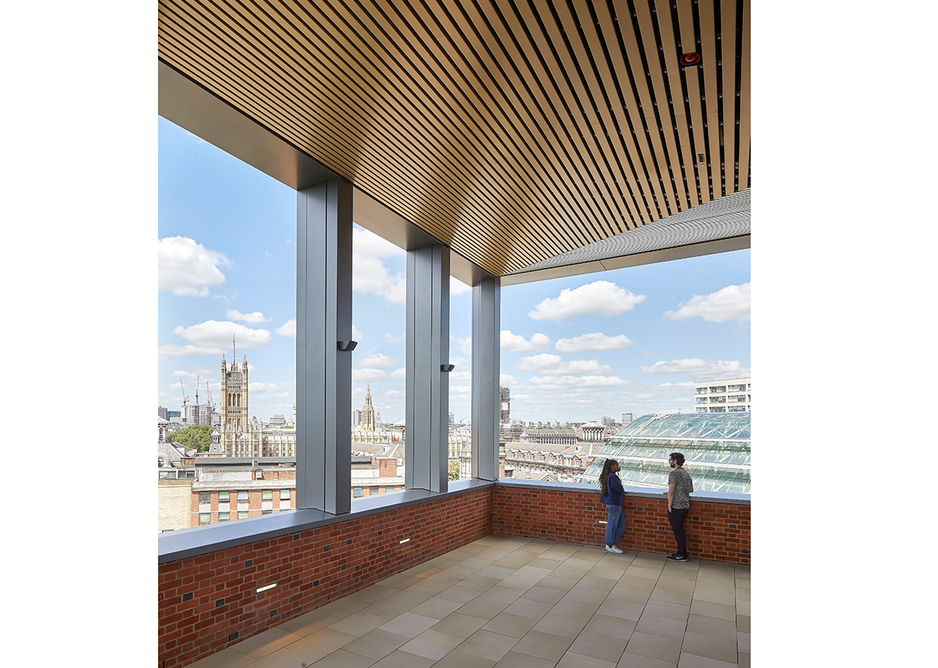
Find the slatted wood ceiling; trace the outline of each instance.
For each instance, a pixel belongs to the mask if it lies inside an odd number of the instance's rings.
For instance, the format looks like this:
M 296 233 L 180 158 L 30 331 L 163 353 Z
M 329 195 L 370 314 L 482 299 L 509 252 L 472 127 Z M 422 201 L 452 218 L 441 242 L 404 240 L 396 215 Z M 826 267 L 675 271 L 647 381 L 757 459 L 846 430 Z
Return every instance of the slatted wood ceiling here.
M 494 275 L 500 275 L 749 187 L 749 0 L 570 0 L 566 1 L 506 0 L 271 0 L 159 0 L 159 58 Z M 678 56 L 691 51 L 702 55 L 700 65 L 681 68 Z

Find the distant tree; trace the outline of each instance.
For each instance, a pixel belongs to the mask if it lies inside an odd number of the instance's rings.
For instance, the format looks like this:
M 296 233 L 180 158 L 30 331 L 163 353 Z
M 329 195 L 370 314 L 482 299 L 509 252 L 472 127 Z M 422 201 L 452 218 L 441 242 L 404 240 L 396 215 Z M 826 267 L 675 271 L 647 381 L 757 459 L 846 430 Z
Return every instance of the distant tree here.
M 209 450 L 211 443 L 211 434 L 213 429 L 211 425 L 202 424 L 204 425 L 193 425 L 172 433 L 171 436 L 172 440 L 182 444 L 189 448 L 194 449 L 201 453 Z
M 454 481 L 459 480 L 461 473 L 460 461 L 454 459 L 449 461 L 448 469 L 449 471 L 449 480 Z

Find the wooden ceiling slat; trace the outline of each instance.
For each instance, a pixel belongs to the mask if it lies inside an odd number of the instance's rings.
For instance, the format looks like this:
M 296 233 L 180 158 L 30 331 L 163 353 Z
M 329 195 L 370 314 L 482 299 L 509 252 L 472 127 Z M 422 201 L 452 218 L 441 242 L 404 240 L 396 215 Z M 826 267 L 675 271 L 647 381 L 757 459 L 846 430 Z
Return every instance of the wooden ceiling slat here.
M 337 163 L 336 162 L 334 171 L 336 171 L 339 173 L 346 173 L 350 179 L 354 177 L 353 170 L 347 167 L 344 168 Z M 288 136 L 291 134 L 290 130 L 286 130 L 280 125 L 280 131 L 284 136 Z M 332 149 L 326 150 L 326 155 L 336 150 L 340 150 L 344 147 L 338 146 L 339 147 L 333 146 Z M 375 170 L 374 173 L 383 177 L 384 175 L 382 170 Z M 271 127 L 275 127 L 278 125 L 276 121 L 274 121 Z M 243 76 L 246 78 L 251 78 L 246 74 Z M 385 191 L 388 189 L 386 187 L 381 189 Z M 221 35 L 216 38 L 221 40 Z M 214 45 L 214 40 L 209 43 Z M 286 102 L 284 102 L 284 106 L 288 106 Z M 318 121 L 318 118 L 314 118 L 314 121 Z M 440 225 L 437 222 L 436 226 Z M 276 82 L 276 77 L 274 79 Z M 302 144 L 302 140 L 300 143 Z M 321 151 L 323 150 L 319 149 Z
M 631 131 L 627 124 L 619 93 L 620 84 L 613 75 L 605 58 L 601 38 L 587 9 L 581 7 L 582 14 L 575 19 L 561 2 L 556 7 L 569 40 L 576 51 L 576 56 L 586 77 L 589 89 L 595 91 L 593 102 L 602 120 L 604 131 L 604 143 L 609 146 L 619 168 L 626 177 L 626 188 L 620 190 L 627 199 L 630 217 L 637 222 L 626 230 L 643 222 L 644 218 L 639 213 L 645 206 L 643 201 L 640 209 L 633 193 L 638 192 L 638 185 L 623 137 L 631 138 Z M 586 43 L 580 41 L 578 27 L 582 30 Z M 590 65 L 589 53 L 598 72 L 595 72 Z
M 441 123 L 438 117 L 434 117 L 427 120 L 427 125 L 423 130 L 441 139 L 447 135 L 457 135 L 460 134 L 450 127 L 451 132 L 445 132 L 437 128 Z M 405 100 L 426 98 L 432 100 L 433 96 L 422 95 L 415 82 L 401 80 L 401 86 L 411 86 L 406 95 L 401 95 L 400 98 Z M 545 207 L 551 209 L 551 202 L 546 202 L 542 200 L 534 206 L 541 209 Z M 401 122 L 406 123 L 412 114 L 402 112 L 398 118 Z M 394 106 L 394 101 L 389 99 L 385 102 L 390 106 Z M 545 241 L 545 248 L 551 248 L 552 244 Z M 491 134 L 483 131 L 481 136 L 488 136 Z M 510 200 L 512 207 L 516 206 L 516 202 Z M 328 39 L 328 35 L 320 35 L 321 38 Z M 504 178 L 509 179 L 510 175 L 505 173 Z M 518 189 L 512 189 L 508 191 L 514 193 Z M 463 155 L 469 149 L 463 148 Z M 531 209 L 527 215 L 534 215 Z M 436 113 L 446 114 L 445 110 Z M 380 49 L 380 44 L 376 43 L 375 46 Z M 502 160 L 496 159 L 496 163 L 502 162 Z M 340 18 L 338 16 L 334 16 L 335 20 Z M 471 139 L 478 139 L 478 136 Z M 361 54 L 363 58 L 366 55 Z M 495 228 L 497 233 L 498 228 Z
M 597 91 L 594 80 L 591 86 L 592 70 L 587 59 L 575 25 L 567 25 L 564 30 L 574 52 L 563 50 L 560 41 L 555 41 L 554 46 L 562 60 L 560 64 L 569 80 L 580 86 L 582 108 L 586 111 L 586 119 L 589 125 L 581 125 L 576 129 L 584 135 L 588 135 L 599 148 L 599 152 L 592 155 L 593 166 L 600 174 L 594 176 L 595 189 L 599 190 L 614 203 L 615 209 L 607 219 L 600 221 L 604 235 L 608 237 L 627 229 L 620 222 L 634 217 L 634 209 L 626 199 L 613 174 L 608 161 L 608 157 L 615 154 L 609 140 L 610 135 L 616 135 L 606 105 L 601 100 L 597 101 L 588 91 Z M 556 7 L 563 22 L 566 7 L 560 2 Z M 541 18 L 545 25 L 554 25 L 553 18 L 542 14 Z M 601 122 L 596 116 L 596 106 L 604 119 L 605 123 Z M 587 79 L 585 83 L 577 73 L 577 67 Z M 554 71 L 552 78 L 556 79 L 561 75 L 561 71 Z
M 739 168 L 738 181 L 735 188 L 736 192 L 749 188 L 750 160 L 751 116 L 750 97 L 750 64 L 751 60 L 750 41 L 750 2 L 743 2 L 740 75 L 739 131 Z
M 494 123 L 489 130 L 489 134 L 498 134 L 507 147 L 505 154 L 501 159 L 505 164 L 511 164 L 510 156 L 518 157 L 519 153 L 523 155 L 528 155 L 532 152 L 526 147 L 516 147 L 517 131 L 511 132 L 503 126 L 510 124 L 510 120 L 502 115 L 502 123 Z M 543 160 L 534 159 L 527 162 L 531 172 L 540 172 L 545 184 L 553 180 L 542 171 Z M 541 233 L 550 236 L 549 227 L 541 224 L 542 215 L 533 215 L 528 218 L 529 223 L 541 226 Z M 578 213 L 568 209 L 561 219 L 582 217 L 582 212 Z M 465 87 L 461 86 L 447 85 L 444 89 L 462 92 Z M 483 118 L 488 117 L 484 112 L 478 115 Z M 553 215 L 555 220 L 559 217 L 559 211 Z M 569 201 L 569 198 L 561 198 L 561 202 Z M 515 121 L 515 128 L 520 121 Z M 432 95 L 432 90 L 427 92 Z M 491 107 L 486 108 L 491 112 Z
M 437 136 L 442 136 L 447 133 L 441 133 L 433 127 L 433 123 L 431 123 L 423 129 L 424 132 L 437 133 Z M 445 234 L 436 233 L 435 236 L 442 237 L 444 241 L 448 241 L 451 234 L 452 230 L 445 230 Z M 411 118 L 411 114 L 405 113 L 401 113 L 399 119 L 401 122 L 406 124 L 408 119 Z M 545 247 L 549 249 L 552 245 L 545 240 Z M 543 201 L 538 205 L 541 209 L 546 205 Z M 499 230 L 497 229 L 493 232 L 499 237 Z M 409 99 L 408 96 L 403 96 L 402 94 L 401 99 Z M 446 157 L 446 160 L 453 161 L 453 158 Z M 350 68 L 350 71 L 355 71 L 355 68 Z M 392 104 L 394 103 L 388 100 L 388 104 Z M 483 207 L 486 203 L 482 203 Z M 482 224 L 484 228 L 486 225 Z M 411 97 L 417 97 L 415 95 Z M 509 192 L 514 192 L 513 190 Z
M 566 78 L 562 76 L 562 67 L 550 51 L 544 49 L 549 43 L 547 37 L 540 31 L 534 10 L 526 3 L 519 3 L 516 8 L 521 16 L 517 17 L 510 12 L 506 12 L 507 28 L 529 53 L 533 52 L 540 56 L 527 58 L 531 69 L 527 71 L 530 78 L 527 82 L 537 99 L 539 105 L 552 110 L 550 115 L 556 125 L 555 132 L 569 154 L 577 156 L 578 160 L 591 160 L 597 150 L 593 135 L 589 128 L 589 123 L 578 108 L 570 108 L 567 101 L 573 99 L 574 92 L 568 87 Z M 634 223 L 627 218 L 624 225 L 628 229 L 649 220 L 648 214 L 643 208 L 633 209 Z M 568 109 L 573 116 L 565 123 L 555 115 Z
M 596 230 L 591 236 L 596 241 L 618 233 L 620 225 L 612 223 L 628 216 L 628 208 L 622 200 L 617 191 L 609 186 L 611 175 L 601 161 L 596 160 L 596 150 L 583 154 L 575 153 L 570 155 L 583 156 L 587 164 L 582 189 L 586 192 L 598 197 L 597 203 L 602 203 L 602 210 L 595 220 L 591 221 Z M 491 2 L 482 2 L 480 8 L 483 14 L 476 14 L 476 8 L 470 5 L 464 7 L 468 17 L 477 30 L 485 35 L 490 25 L 495 31 L 493 41 L 502 47 L 491 50 L 498 66 L 504 71 L 510 71 L 523 62 L 521 55 L 516 52 L 512 37 L 502 19 L 495 12 Z M 595 146 L 594 137 L 583 122 L 576 124 L 575 132 L 582 136 L 587 144 L 591 143 Z M 558 67 L 550 68 L 547 75 L 552 81 L 556 81 L 559 75 Z M 596 170 L 601 172 L 602 178 L 597 178 Z M 591 171 L 588 162 L 593 162 Z M 484 18 L 489 22 L 487 27 Z
M 681 162 L 683 177 L 686 181 L 686 194 L 690 202 L 684 201 L 684 206 L 695 206 L 699 204 L 696 172 L 695 168 L 696 158 L 693 154 L 689 132 L 690 125 L 684 100 L 684 92 L 681 79 L 681 68 L 679 64 L 680 53 L 675 38 L 675 27 L 672 18 L 670 0 L 655 0 L 661 39 L 665 59 L 669 64 L 667 68 L 667 79 L 670 91 L 671 108 L 681 147 Z
M 660 58 L 659 47 L 659 40 L 655 38 L 655 27 L 652 23 L 658 19 L 653 17 L 648 3 L 654 0 L 635 0 L 636 14 L 642 34 L 646 60 L 656 103 L 655 107 L 658 112 L 660 133 L 664 135 L 666 150 L 668 158 L 666 164 L 671 166 L 670 175 L 666 170 L 661 173 L 670 194 L 671 214 L 688 208 L 686 193 L 683 187 L 683 177 L 680 169 L 681 157 L 678 152 L 672 127 L 673 121 Z M 675 190 L 679 203 L 675 202 Z M 673 67 L 679 67 L 675 61 Z M 668 21 L 671 16 L 668 11 Z
M 724 152 L 724 165 L 723 194 L 729 194 L 735 190 L 735 174 L 738 163 L 735 138 L 736 128 L 736 83 L 737 77 L 736 52 L 736 10 L 737 0 L 721 0 L 721 47 L 723 123 L 722 128 Z
M 617 90 L 621 98 L 620 107 L 615 110 L 618 117 L 626 122 L 629 128 L 623 135 L 633 168 L 639 166 L 636 176 L 644 207 L 643 211 L 647 217 L 643 217 L 643 222 L 650 222 L 659 218 L 659 212 L 654 202 L 653 177 L 649 173 L 643 157 L 649 150 L 641 111 L 630 82 L 632 75 L 627 59 L 620 49 L 615 27 L 617 20 L 613 20 L 608 3 L 599 2 L 594 5 L 603 28 L 603 38 L 608 50 L 614 77 L 618 80 Z
M 632 20 L 632 13 L 626 0 L 613 0 L 619 29 L 626 49 L 624 64 L 631 70 L 633 83 L 638 95 L 643 121 L 643 131 L 638 133 L 646 166 L 656 197 L 657 216 L 656 220 L 669 215 L 668 202 L 663 189 L 662 166 L 667 160 L 661 145 L 661 141 L 652 94 L 647 85 L 647 78 L 642 62 L 642 56 L 637 43 L 639 36 L 635 31 Z
M 704 113 L 700 102 L 701 92 L 700 81 L 701 65 L 687 66 L 682 70 L 690 114 L 694 149 L 694 168 L 697 175 L 699 200 L 703 202 L 711 201 L 710 188 L 711 176 L 707 154 L 707 137 L 704 127 Z M 677 6 L 682 55 L 696 52 L 697 48 L 694 23 L 693 4 L 692 0 L 677 0 Z M 699 162 L 697 153 L 705 156 L 703 164 Z
M 548 65 L 552 72 L 562 73 L 570 70 L 569 83 L 565 77 L 555 77 L 554 82 L 559 86 L 562 99 L 572 101 L 589 99 L 582 81 L 571 66 L 575 60 L 573 56 L 562 49 L 563 41 L 562 28 L 550 17 L 543 17 L 546 34 L 532 21 L 527 24 L 543 57 L 549 58 Z M 586 104 L 581 112 L 577 113 L 575 117 L 579 122 L 577 125 L 583 137 L 589 145 L 590 150 L 598 153 L 601 149 L 596 145 L 592 128 L 600 126 L 593 104 Z M 661 196 L 660 186 L 656 175 L 648 174 L 651 187 L 648 194 L 651 220 L 657 219 L 661 212 L 651 204 L 654 200 L 652 193 L 657 193 Z M 550 48 L 552 44 L 557 48 L 559 58 L 567 57 L 565 61 L 558 61 L 553 55 Z M 544 13 L 550 14 L 545 8 Z M 544 5 L 543 0 L 539 5 Z
M 718 58 L 716 40 L 715 8 L 713 0 L 699 0 L 698 7 L 702 62 L 704 74 L 704 90 L 708 144 L 708 153 L 707 158 L 710 170 L 710 193 L 705 201 L 721 197 L 723 193 L 723 171 L 721 167 L 721 154 L 719 120 L 719 97 L 720 93 L 717 75 L 717 62 Z
M 472 0 L 158 0 L 158 57 L 492 274 L 501 275 L 749 186 L 750 177 L 750 0 L 561 0 Z M 679 69 L 679 55 L 698 49 L 702 65 Z
M 488 104 L 478 98 L 477 104 L 473 105 L 476 110 L 480 104 L 485 110 L 494 115 L 501 114 L 507 124 L 511 123 L 516 132 L 510 132 L 501 124 L 494 125 L 491 131 L 500 133 L 506 143 L 517 148 L 509 155 L 516 155 L 520 152 L 530 157 L 529 162 L 533 170 L 544 164 L 552 164 L 547 156 L 543 154 L 544 142 L 529 136 L 528 141 L 520 144 L 521 134 L 527 134 L 531 125 L 520 118 L 513 122 L 502 112 L 503 104 L 499 104 L 494 99 Z M 396 15 L 392 7 L 386 7 L 387 11 L 392 13 L 398 31 L 403 37 L 406 30 L 419 31 L 421 35 L 414 34 L 418 41 L 410 43 L 424 46 L 425 60 L 449 59 L 450 53 L 442 50 L 423 28 L 422 17 L 412 14 L 409 21 Z M 467 100 L 465 94 L 466 89 L 453 79 L 444 82 L 436 71 L 439 86 L 445 90 L 460 94 L 467 104 L 472 104 L 472 100 Z M 528 224 L 537 226 L 543 235 L 550 237 L 554 234 L 549 227 L 543 225 L 538 216 L 531 216 L 528 220 Z M 565 216 L 575 217 L 583 215 L 583 211 L 566 210 Z M 426 94 L 432 94 L 433 86 L 425 87 Z M 398 5 L 397 11 L 405 11 L 405 6 Z M 561 204 L 569 202 L 569 198 L 561 199 Z M 532 157 L 540 153 L 541 159 Z M 569 236 L 565 243 L 570 243 Z M 545 179 L 550 178 L 545 173 Z M 508 160 L 507 154 L 503 159 Z
M 532 126 L 531 131 L 539 132 L 541 137 L 532 139 L 541 150 L 553 150 L 553 157 L 547 156 L 548 166 L 554 170 L 561 185 L 572 195 L 578 195 L 576 204 L 578 208 L 588 203 L 583 195 L 587 188 L 583 175 L 587 173 L 578 153 L 570 149 L 569 141 L 562 130 L 557 132 L 558 120 L 541 98 L 532 97 L 524 87 L 514 89 L 522 96 L 520 105 L 511 105 L 506 93 L 511 84 L 503 78 L 496 86 L 501 94 L 497 98 L 490 96 L 490 105 L 497 105 L 500 114 L 507 105 L 512 113 L 526 113 Z M 467 77 L 480 77 L 482 72 L 492 72 L 495 63 L 477 50 L 467 32 L 471 28 L 464 17 L 458 16 L 451 20 L 448 16 L 431 15 L 421 3 L 414 9 L 425 22 L 436 20 L 442 31 L 441 43 L 448 56 Z M 584 237 L 585 230 L 576 225 L 570 226 L 565 220 L 565 225 L 576 234 L 582 243 L 588 243 L 603 237 L 597 231 Z M 581 215 L 596 217 L 603 215 L 598 209 L 589 208 L 581 211 Z M 520 77 L 530 77 L 529 70 L 522 68 Z M 496 81 L 490 79 L 494 87 Z

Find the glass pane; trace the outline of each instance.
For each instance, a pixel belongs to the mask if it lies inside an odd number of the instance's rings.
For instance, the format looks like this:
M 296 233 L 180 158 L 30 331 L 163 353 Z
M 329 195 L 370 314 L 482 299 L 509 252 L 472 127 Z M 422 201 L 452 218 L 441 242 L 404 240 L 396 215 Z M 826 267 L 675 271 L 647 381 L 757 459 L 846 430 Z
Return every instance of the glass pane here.
M 352 303 L 353 337 L 359 344 L 352 353 L 352 413 L 350 417 L 352 472 L 352 489 L 360 489 L 378 480 L 392 484 L 404 484 L 404 423 L 406 376 L 405 358 L 406 344 L 406 252 L 359 226 L 353 225 L 353 299 Z M 362 496 L 360 491 L 354 497 Z
M 158 224 L 158 410 L 162 437 L 158 451 L 177 475 L 163 477 L 161 468 L 159 528 L 180 529 L 202 521 L 191 514 L 193 489 L 178 482 L 195 482 L 197 469 L 207 471 L 208 454 L 257 459 L 296 456 L 294 423 L 296 270 L 295 252 L 296 218 L 296 191 L 164 119 L 158 118 L 159 181 Z M 208 503 L 217 491 L 219 503 L 227 503 L 232 477 L 215 471 L 204 480 L 198 502 Z

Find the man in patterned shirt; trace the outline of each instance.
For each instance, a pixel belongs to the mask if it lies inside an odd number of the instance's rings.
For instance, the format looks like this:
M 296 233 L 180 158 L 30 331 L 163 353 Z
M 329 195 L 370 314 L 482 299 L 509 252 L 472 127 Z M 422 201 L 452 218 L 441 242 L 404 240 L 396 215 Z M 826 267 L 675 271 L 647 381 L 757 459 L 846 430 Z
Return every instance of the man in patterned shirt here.
M 669 485 L 667 506 L 669 521 L 677 543 L 677 552 L 666 559 L 677 561 L 687 561 L 686 542 L 683 525 L 690 508 L 690 501 L 689 494 L 694 491 L 692 479 L 690 475 L 683 467 L 685 459 L 683 454 L 675 452 L 669 455 L 669 465 L 671 469 L 668 476 Z

